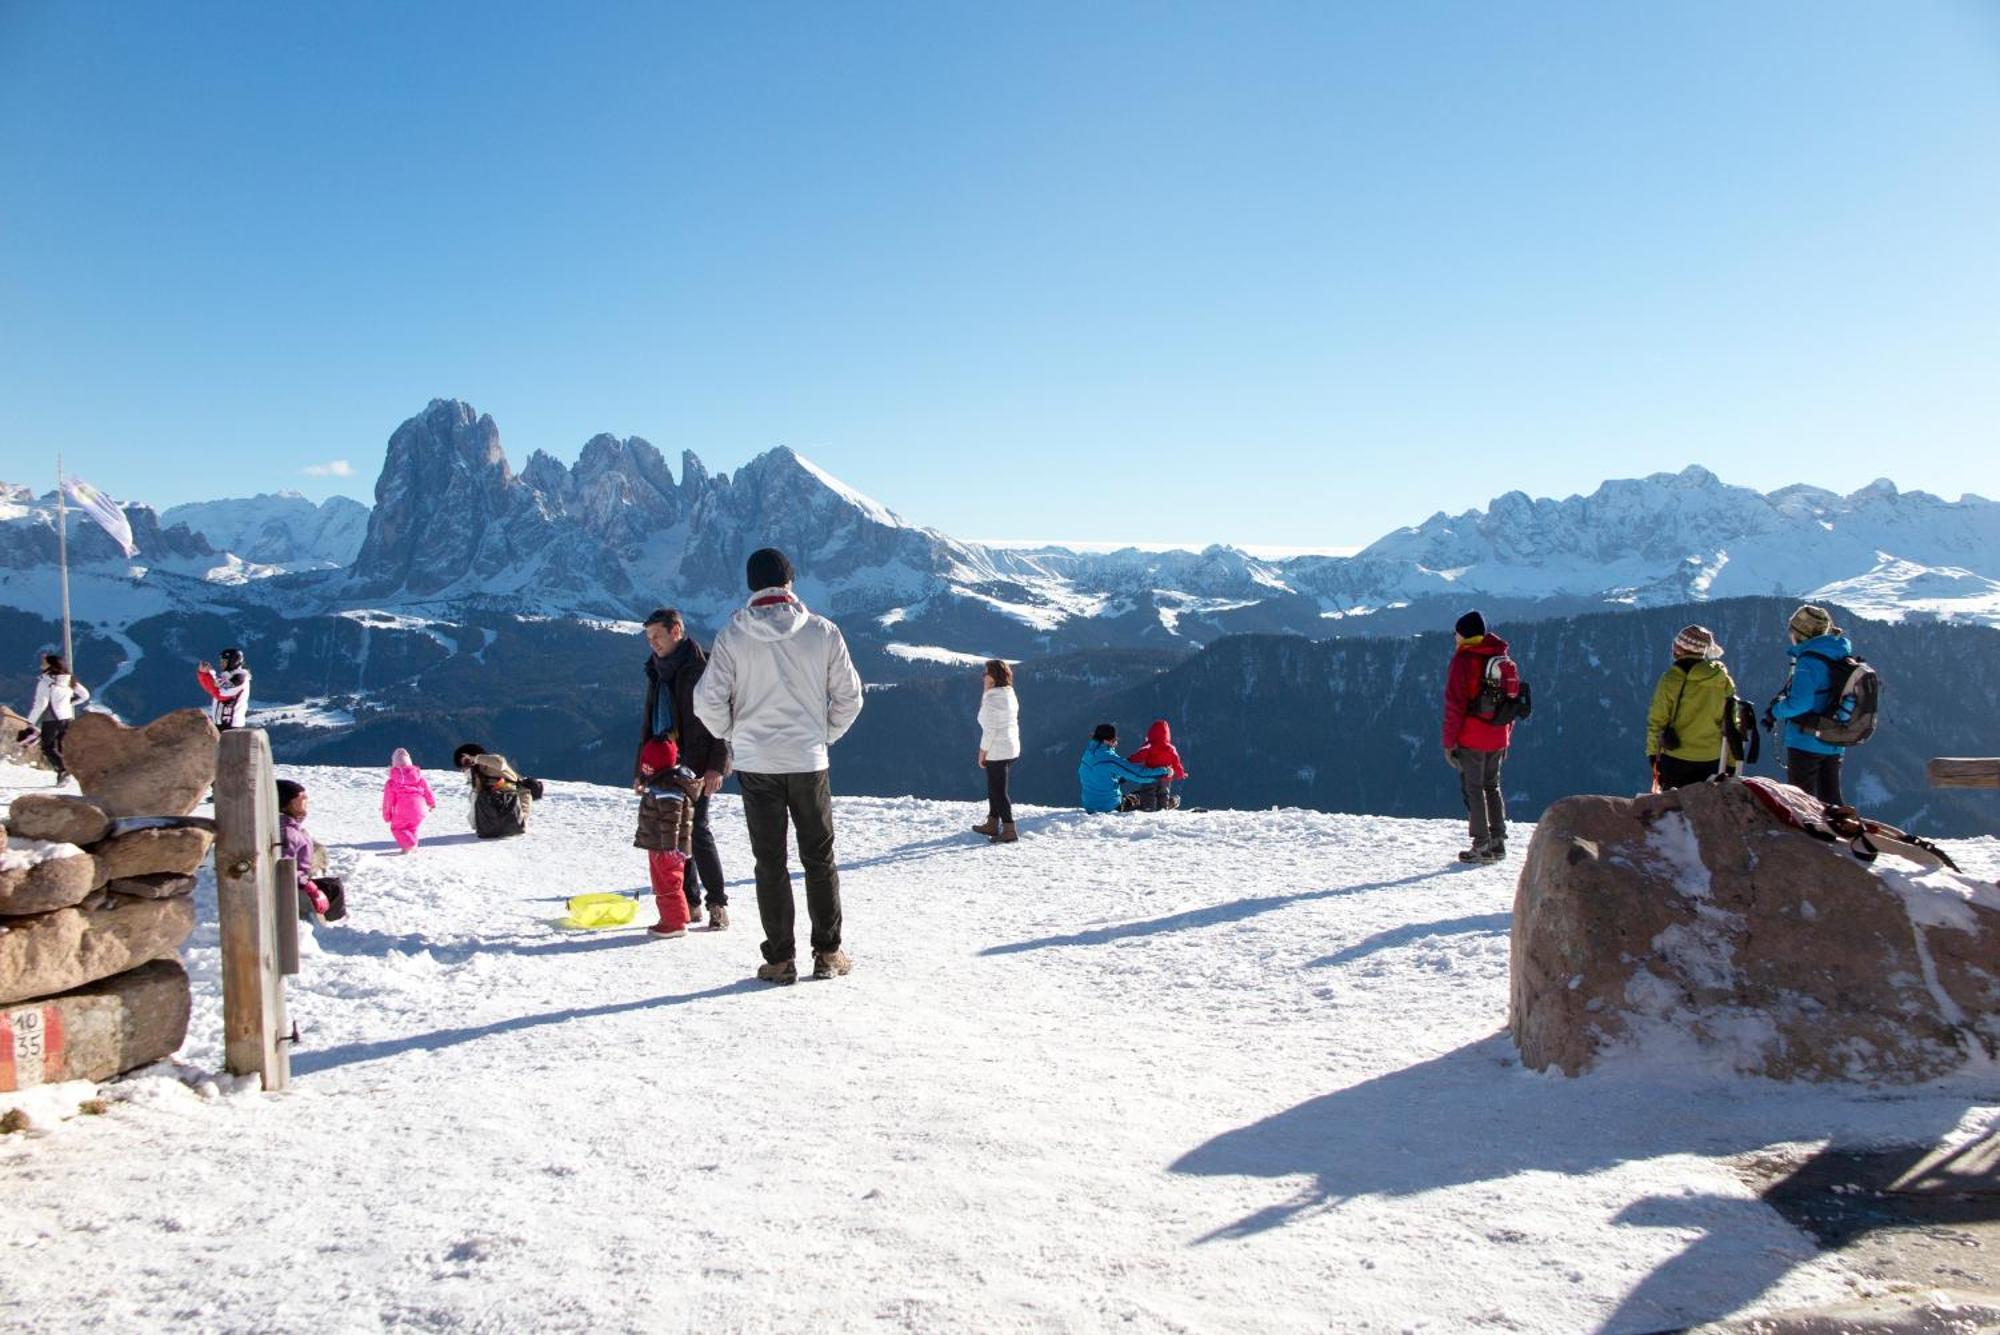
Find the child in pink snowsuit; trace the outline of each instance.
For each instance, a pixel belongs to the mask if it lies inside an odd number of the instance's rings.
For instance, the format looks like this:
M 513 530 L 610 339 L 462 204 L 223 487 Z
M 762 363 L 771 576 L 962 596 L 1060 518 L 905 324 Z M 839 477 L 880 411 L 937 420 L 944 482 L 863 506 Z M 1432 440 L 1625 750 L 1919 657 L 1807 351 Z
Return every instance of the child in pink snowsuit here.
M 393 837 L 404 853 L 412 852 L 418 845 L 418 831 L 425 817 L 437 805 L 433 793 L 421 771 L 415 767 L 407 750 L 399 747 L 393 754 L 391 768 L 383 789 L 382 817 L 390 826 Z

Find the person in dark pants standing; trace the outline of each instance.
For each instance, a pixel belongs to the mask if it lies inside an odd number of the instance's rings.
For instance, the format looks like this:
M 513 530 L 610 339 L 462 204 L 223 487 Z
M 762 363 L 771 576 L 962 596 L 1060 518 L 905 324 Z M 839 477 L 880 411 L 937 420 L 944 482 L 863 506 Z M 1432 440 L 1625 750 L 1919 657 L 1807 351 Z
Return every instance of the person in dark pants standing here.
M 772 547 L 751 554 L 746 567 L 751 597 L 714 640 L 707 669 L 694 691 L 694 711 L 712 734 L 728 743 L 742 795 L 746 825 L 755 861 L 758 904 L 765 935 L 758 979 L 786 985 L 797 981 L 795 915 L 787 843 L 788 827 L 794 825 L 805 876 L 815 979 L 846 975 L 852 964 L 842 948 L 842 923 L 827 751 L 850 728 L 863 707 L 863 690 L 841 632 L 830 620 L 809 612 L 793 591 L 794 571 L 786 555 Z
M 1832 664 L 1853 654 L 1852 643 L 1823 608 L 1808 604 L 1796 609 L 1788 623 L 1792 669 L 1785 686 L 1767 712 L 1785 724 L 1787 782 L 1831 805 L 1842 805 L 1841 774 L 1846 747 L 1820 740 L 1804 723 L 1834 708 Z
M 1444 697 L 1442 742 L 1447 762 L 1458 771 L 1469 818 L 1470 847 L 1458 855 L 1461 862 L 1495 863 L 1505 857 L 1506 821 L 1501 774 L 1511 737 L 1511 725 L 1481 716 L 1476 706 L 1485 683 L 1487 663 L 1508 654 L 1507 641 L 1488 631 L 1480 612 L 1473 610 L 1460 617 L 1455 626 L 1455 652 L 1449 667 Z
M 676 743 L 681 763 L 701 777 L 701 793 L 693 808 L 692 853 L 694 872 L 684 880 L 690 923 L 702 922 L 704 891 L 710 930 L 726 930 L 730 922 L 724 874 L 709 817 L 710 800 L 730 772 L 729 747 L 716 738 L 694 710 L 694 693 L 708 665 L 708 656 L 688 633 L 678 610 L 664 607 L 655 610 L 645 621 L 644 634 L 651 651 L 644 666 L 647 681 L 639 753 L 635 757 L 633 785 L 637 792 L 646 789 L 640 759 L 648 742 L 670 740 Z
M 982 733 L 977 760 L 987 779 L 988 809 L 986 820 L 972 829 L 997 843 L 1016 843 L 1018 836 L 1008 788 L 1009 770 L 1021 753 L 1017 701 L 1013 687 L 1013 668 L 1003 660 L 993 659 L 984 663 L 982 700 L 977 718 Z

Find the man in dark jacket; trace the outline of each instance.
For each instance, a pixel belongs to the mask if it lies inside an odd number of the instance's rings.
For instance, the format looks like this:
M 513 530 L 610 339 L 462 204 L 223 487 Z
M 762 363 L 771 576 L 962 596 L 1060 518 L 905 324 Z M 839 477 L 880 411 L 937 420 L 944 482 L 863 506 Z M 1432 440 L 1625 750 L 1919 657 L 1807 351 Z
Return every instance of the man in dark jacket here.
M 1482 718 L 1474 709 L 1485 679 L 1488 662 L 1508 653 L 1507 641 L 1488 632 L 1481 613 L 1475 610 L 1464 614 L 1455 624 L 1456 648 L 1448 670 L 1444 699 L 1442 742 L 1447 761 L 1458 772 L 1469 819 L 1471 846 L 1459 855 L 1459 861 L 1485 863 L 1501 861 L 1505 854 L 1506 820 L 1500 777 L 1511 735 L 1511 725 Z
M 646 620 L 643 631 L 651 651 L 645 664 L 647 684 L 639 749 L 656 740 L 674 740 L 681 763 L 702 777 L 701 792 L 693 811 L 692 857 L 697 875 L 685 877 L 690 923 L 703 920 L 702 897 L 705 889 L 710 929 L 723 931 L 729 924 L 724 876 L 709 819 L 710 800 L 731 769 L 727 744 L 715 737 L 695 713 L 692 695 L 708 663 L 702 647 L 688 635 L 680 614 L 674 608 L 658 608 Z M 634 788 L 644 790 L 639 760 L 635 753 Z

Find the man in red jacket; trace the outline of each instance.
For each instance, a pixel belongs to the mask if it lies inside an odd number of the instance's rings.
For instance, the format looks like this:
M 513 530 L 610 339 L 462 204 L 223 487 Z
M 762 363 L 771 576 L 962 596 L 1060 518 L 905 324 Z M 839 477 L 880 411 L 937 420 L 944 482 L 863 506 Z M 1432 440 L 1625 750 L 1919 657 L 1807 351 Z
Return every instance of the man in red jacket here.
M 1495 863 L 1505 856 L 1506 822 L 1500 777 L 1511 735 L 1511 726 L 1482 717 L 1476 707 L 1491 661 L 1508 653 L 1507 641 L 1488 632 L 1481 613 L 1475 610 L 1460 617 L 1455 626 L 1456 644 L 1445 687 L 1442 742 L 1447 762 L 1458 771 L 1469 818 L 1471 846 L 1459 854 L 1460 862 Z

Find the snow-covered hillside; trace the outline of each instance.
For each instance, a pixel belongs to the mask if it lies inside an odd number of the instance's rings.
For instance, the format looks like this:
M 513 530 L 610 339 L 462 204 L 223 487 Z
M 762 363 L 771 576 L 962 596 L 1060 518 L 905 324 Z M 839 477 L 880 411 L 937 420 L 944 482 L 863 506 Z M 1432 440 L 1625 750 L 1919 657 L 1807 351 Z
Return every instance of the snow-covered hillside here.
M 197 502 L 171 507 L 160 516 L 163 524 L 184 523 L 219 551 L 225 551 L 270 573 L 347 567 L 354 561 L 365 535 L 370 511 L 360 502 L 338 495 L 316 504 L 298 493 L 289 491 L 244 498 Z
M 421 851 L 392 856 L 374 771 L 305 769 L 315 827 L 349 886 L 350 921 L 316 931 L 290 999 L 303 1033 L 292 1092 L 271 1098 L 213 1079 L 221 1051 L 212 886 L 205 875 L 190 961 L 198 999 L 183 1065 L 109 1086 L 110 1111 L 0 1141 L 8 1207 L 0 1216 L 0 1307 L 10 1328 L 423 1329 L 1268 1331 L 1381 1328 L 1638 1331 L 1850 1295 L 1864 1281 L 1752 1196 L 1725 1160 L 1783 1142 L 1920 1140 L 1974 1133 L 2000 1117 L 2000 1089 L 1789 1089 L 1642 1064 L 1575 1081 L 1522 1072 L 1504 1035 L 1508 919 L 1517 864 L 1460 870 L 1457 824 L 1276 812 L 1113 817 L 1024 809 L 1021 844 L 994 848 L 966 833 L 974 804 L 838 798 L 850 977 L 778 990 L 750 980 L 759 936 L 738 805 L 725 794 L 715 816 L 738 925 L 663 943 L 632 929 L 573 936 L 553 926 L 567 894 L 640 885 L 629 792 L 557 783 L 523 840 L 473 842 L 449 778 Z M 43 1118 L 90 1091 L 63 1085 L 32 1101 Z M 2000 845 L 1962 847 L 1983 876 L 2000 870 Z M 0 789 L 45 781 L 10 768 Z

